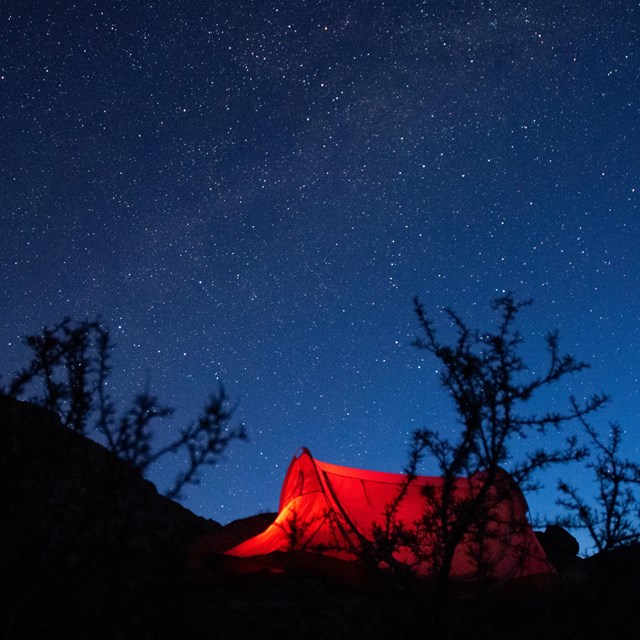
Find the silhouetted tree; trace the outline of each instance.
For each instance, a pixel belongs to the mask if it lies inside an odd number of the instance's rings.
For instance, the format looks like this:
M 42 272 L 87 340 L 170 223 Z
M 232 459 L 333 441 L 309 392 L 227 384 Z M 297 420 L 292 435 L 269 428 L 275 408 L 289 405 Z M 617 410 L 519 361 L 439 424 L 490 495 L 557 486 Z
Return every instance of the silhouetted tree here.
M 41 333 L 26 336 L 23 341 L 33 354 L 31 362 L 14 376 L 10 383 L 0 392 L 15 398 L 23 398 L 58 413 L 65 426 L 84 435 L 98 434 L 110 450 L 142 474 L 146 473 L 149 467 L 168 454 L 186 453 L 187 463 L 165 495 L 178 499 L 186 484 L 197 484 L 202 467 L 216 464 L 231 441 L 247 439 L 244 425 L 230 426 L 233 413 L 222 385 L 212 394 L 200 416 L 193 422 L 178 431 L 177 435 L 164 446 L 154 445 L 154 426 L 157 420 L 171 416 L 174 408 L 164 406 L 146 390 L 135 397 L 130 407 L 121 417 L 117 419 L 113 401 L 108 392 L 108 381 L 111 370 L 111 344 L 108 329 L 97 320 L 73 323 L 69 317 L 51 327 L 45 327 Z
M 627 459 L 622 458 L 620 452 L 622 433 L 618 424 L 611 424 L 606 442 L 585 419 L 580 420 L 597 455 L 586 466 L 594 472 L 597 486 L 596 506 L 593 506 L 583 498 L 577 488 L 563 481 L 559 482 L 558 487 L 563 496 L 556 502 L 569 511 L 569 515 L 558 521 L 562 526 L 586 529 L 599 553 L 640 540 L 640 500 L 637 493 L 640 482 L 640 465 Z
M 387 514 L 377 532 L 392 549 L 396 541 L 410 547 L 418 558 L 428 563 L 440 591 L 446 592 L 456 551 L 464 541 L 472 541 L 479 578 L 491 572 L 483 553 L 483 544 L 492 533 L 492 521 L 495 510 L 513 488 L 505 479 L 501 466 L 509 463 L 510 474 L 522 488 L 535 489 L 534 474 L 553 465 L 583 459 L 588 453 L 586 448 L 579 446 L 575 437 L 568 437 L 563 448 L 539 448 L 523 455 L 521 460 L 512 462 L 514 440 L 522 441 L 532 434 L 544 435 L 549 431 L 594 412 L 608 400 L 604 395 L 594 395 L 581 405 L 573 399 L 565 412 L 525 413 L 524 406 L 540 391 L 553 385 L 566 376 L 586 369 L 589 365 L 559 351 L 557 331 L 547 335 L 546 345 L 549 361 L 543 374 L 535 374 L 527 366 L 519 353 L 523 339 L 516 325 L 518 313 L 531 301 L 516 301 L 510 294 L 493 301 L 493 308 L 499 315 L 496 331 L 482 332 L 472 330 L 455 310 L 446 309 L 445 314 L 457 334 L 451 343 L 442 342 L 420 299 L 415 299 L 415 310 L 422 334 L 414 343 L 416 347 L 429 353 L 439 362 L 440 383 L 454 403 L 460 427 L 457 435 L 446 437 L 434 429 L 423 428 L 414 430 L 406 472 L 409 483 L 416 475 L 420 464 L 426 455 L 436 462 L 442 482 L 438 487 L 428 487 L 423 492 L 427 515 L 410 531 L 393 529 L 393 515 Z M 460 477 L 469 478 L 461 492 Z

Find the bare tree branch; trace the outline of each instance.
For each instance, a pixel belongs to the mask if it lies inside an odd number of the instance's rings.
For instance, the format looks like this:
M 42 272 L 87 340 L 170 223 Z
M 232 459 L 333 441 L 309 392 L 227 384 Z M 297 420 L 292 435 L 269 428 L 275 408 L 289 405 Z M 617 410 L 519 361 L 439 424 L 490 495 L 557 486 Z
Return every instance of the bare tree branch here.
M 443 310 L 456 335 L 450 342 L 442 342 L 420 299 L 414 298 L 414 306 L 421 334 L 413 343 L 415 347 L 431 354 L 439 364 L 438 371 L 441 385 L 453 401 L 462 429 L 455 435 L 448 438 L 429 428 L 414 430 L 407 468 L 408 483 L 415 477 L 418 465 L 426 455 L 437 461 L 443 483 L 437 490 L 431 487 L 424 490 L 426 514 L 413 533 L 422 541 L 415 540 L 416 554 L 428 549 L 429 557 L 423 559 L 431 563 L 442 588 L 446 588 L 454 555 L 461 542 L 473 534 L 479 550 L 483 548 L 483 535 L 489 535 L 498 500 L 504 499 L 501 467 L 510 461 L 513 442 L 534 433 L 543 434 L 550 428 L 559 429 L 565 424 L 580 421 L 603 406 L 609 400 L 604 394 L 595 395 L 580 405 L 572 398 L 566 411 L 552 411 L 538 415 L 525 412 L 526 404 L 542 389 L 553 385 L 566 376 L 583 371 L 588 365 L 560 351 L 557 331 L 546 336 L 548 363 L 542 374 L 533 375 L 519 353 L 523 338 L 516 326 L 519 312 L 532 304 L 530 300 L 517 301 L 508 293 L 493 302 L 492 306 L 499 316 L 496 331 L 480 332 L 471 329 L 458 313 L 450 309 Z M 512 477 L 522 486 L 535 488 L 534 474 L 551 466 L 584 459 L 588 452 L 575 438 L 569 438 L 564 448 L 553 449 L 541 448 L 524 455 L 523 459 L 511 464 Z M 403 496 L 402 491 L 397 500 L 389 505 L 379 532 L 387 545 L 394 535 L 397 542 L 408 544 L 407 531 L 393 531 L 393 517 Z M 455 488 L 460 475 L 469 476 L 469 493 L 463 499 Z M 478 560 L 479 571 L 487 571 L 484 561 Z
M 200 417 L 177 434 L 169 443 L 161 447 L 155 445 L 156 423 L 173 415 L 173 408 L 164 406 L 147 391 L 137 395 L 128 410 L 118 419 L 115 414 L 114 404 L 107 390 L 111 370 L 110 357 L 112 349 L 108 329 L 98 320 L 73 323 L 70 318 L 64 318 L 60 323 L 43 329 L 42 333 L 26 336 L 23 341 L 31 349 L 33 356 L 31 362 L 16 374 L 7 388 L 0 391 L 16 398 L 24 395 L 28 389 L 35 388 L 36 394 L 30 400 L 59 414 L 64 425 L 83 434 L 93 431 L 113 453 L 125 460 L 142 475 L 155 463 L 170 454 L 187 453 L 187 467 L 180 471 L 167 495 L 177 499 L 187 484 L 197 484 L 203 467 L 216 464 L 232 440 L 246 440 L 245 426 L 229 427 L 235 408 L 230 407 L 224 388 L 220 385 L 209 401 Z

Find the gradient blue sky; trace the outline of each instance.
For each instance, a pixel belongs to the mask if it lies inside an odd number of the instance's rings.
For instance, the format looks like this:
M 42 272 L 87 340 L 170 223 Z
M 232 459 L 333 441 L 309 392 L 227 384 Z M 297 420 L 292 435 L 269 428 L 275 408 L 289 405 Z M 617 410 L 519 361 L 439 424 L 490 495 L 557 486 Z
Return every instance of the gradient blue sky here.
M 626 452 L 637 460 L 639 443 L 640 291 L 640 9 L 635 2 L 341 2 L 337 1 L 28 3 L 9 0 L 2 9 L 0 59 L 0 292 L 0 374 L 10 374 L 26 361 L 19 337 L 69 315 L 78 319 L 101 315 L 115 341 L 113 391 L 124 402 L 146 385 L 178 410 L 172 423 L 178 425 L 195 415 L 218 380 L 223 381 L 249 431 L 250 443 L 232 446 L 226 462 L 207 473 L 200 487 L 189 489 L 187 507 L 223 522 L 277 507 L 280 484 L 290 459 L 301 444 L 329 462 L 390 471 L 402 469 L 410 431 L 420 425 L 455 430 L 455 416 L 437 381 L 434 362 L 409 346 L 418 331 L 411 300 L 418 294 L 437 319 L 441 306 L 453 306 L 473 326 L 489 326 L 489 301 L 506 290 L 535 301 L 521 316 L 528 360 L 536 371 L 544 364 L 543 335 L 558 327 L 563 347 L 593 367 L 544 399 L 561 409 L 568 394 L 610 393 L 613 402 L 593 420 L 604 429 L 611 419 L 624 427 Z M 528 498 L 534 514 L 552 516 L 556 472 L 545 474 L 545 492 Z M 175 469 L 168 462 L 151 476 L 162 488 Z M 590 490 L 581 468 L 561 472 Z

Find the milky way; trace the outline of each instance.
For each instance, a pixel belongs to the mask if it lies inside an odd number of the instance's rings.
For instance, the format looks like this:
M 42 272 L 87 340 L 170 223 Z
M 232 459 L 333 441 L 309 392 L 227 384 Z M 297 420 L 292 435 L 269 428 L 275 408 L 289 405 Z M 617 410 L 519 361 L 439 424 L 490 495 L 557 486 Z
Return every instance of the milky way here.
M 223 381 L 249 431 L 250 443 L 233 445 L 225 461 L 188 492 L 187 507 L 221 521 L 276 508 L 279 488 L 288 461 L 301 444 L 326 461 L 390 471 L 402 469 L 410 431 L 418 426 L 456 429 L 449 399 L 439 389 L 434 363 L 410 346 L 417 330 L 411 299 L 418 294 L 437 319 L 441 306 L 453 306 L 475 327 L 491 322 L 489 301 L 507 290 L 535 302 L 521 317 L 527 357 L 534 369 L 544 364 L 543 332 L 558 327 L 563 347 L 591 365 L 590 371 L 572 379 L 550 399 L 562 409 L 568 395 L 607 391 L 613 400 L 596 422 L 620 421 L 629 455 L 638 456 L 640 349 L 640 188 L 639 9 L 630 2 L 502 2 L 281 2 L 23 3 L 10 1 L 3 14 L 0 56 L 0 260 L 0 372 L 4 377 L 26 361 L 19 337 L 69 315 L 78 319 L 100 316 L 115 336 L 113 393 L 124 402 L 146 385 L 177 410 L 175 426 L 195 415 L 218 379 Z M 529 498 L 534 512 L 551 513 L 555 479 L 550 479 L 542 496 Z M 168 462 L 152 478 L 162 487 L 174 469 Z

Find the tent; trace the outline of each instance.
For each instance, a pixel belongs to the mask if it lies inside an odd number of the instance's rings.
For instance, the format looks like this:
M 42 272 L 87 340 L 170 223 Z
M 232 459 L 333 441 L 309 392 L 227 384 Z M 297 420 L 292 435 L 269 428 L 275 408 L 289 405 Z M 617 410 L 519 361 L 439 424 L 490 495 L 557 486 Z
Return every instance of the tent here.
M 437 492 L 442 486 L 442 478 L 419 476 L 407 485 L 407 475 L 360 470 L 315 460 L 307 449 L 301 449 L 291 462 L 283 483 L 277 519 L 264 531 L 225 552 L 230 556 L 247 558 L 289 551 L 307 551 L 343 560 L 362 559 L 364 551 L 373 538 L 375 525 L 383 525 L 385 509 L 398 497 L 405 486 L 404 494 L 393 514 L 391 525 L 400 525 L 409 530 L 416 527 L 428 507 L 424 497 L 425 491 Z M 491 516 L 481 535 L 470 533 L 456 549 L 450 575 L 454 581 L 477 581 L 480 566 L 484 572 L 483 577 L 500 584 L 517 577 L 552 576 L 554 572 L 527 520 L 528 507 L 523 495 L 513 479 L 502 470 L 491 490 L 488 500 Z M 428 577 L 433 574 L 433 555 L 428 547 L 435 539 L 424 534 L 419 551 L 399 545 L 393 548 L 392 561 L 410 566 L 419 576 Z M 462 501 L 482 487 L 482 476 L 458 479 L 455 486 L 456 500 Z

